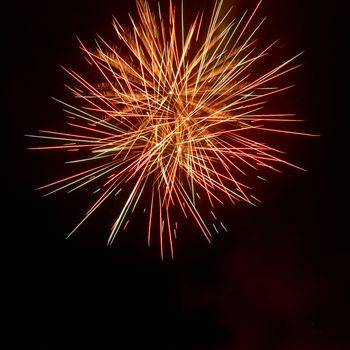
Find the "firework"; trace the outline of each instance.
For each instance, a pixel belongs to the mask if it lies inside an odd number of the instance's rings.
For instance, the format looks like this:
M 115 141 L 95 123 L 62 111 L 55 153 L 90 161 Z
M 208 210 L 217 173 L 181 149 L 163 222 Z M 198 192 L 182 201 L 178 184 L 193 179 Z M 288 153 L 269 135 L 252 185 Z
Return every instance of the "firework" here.
M 178 10 L 171 2 L 165 13 L 160 6 L 153 12 L 146 1 L 136 0 L 138 19 L 131 17 L 128 30 L 114 18 L 113 25 L 116 36 L 111 43 L 98 36 L 95 49 L 91 50 L 79 41 L 90 68 L 99 78 L 92 82 L 73 70 L 65 69 L 74 81 L 74 87 L 68 88 L 79 101 L 78 107 L 61 101 L 68 118 L 65 131 L 40 130 L 37 135 L 28 135 L 46 141 L 50 140 L 51 144 L 30 149 L 75 151 L 76 159 L 67 163 L 78 164 L 80 171 L 41 187 L 51 194 L 61 190 L 74 191 L 91 185 L 95 186 L 93 204 L 70 235 L 107 201 L 117 201 L 122 191 L 125 197 L 114 220 L 107 243 L 112 244 L 118 232 L 126 228 L 134 211 L 139 207 L 146 215 L 148 244 L 158 240 L 162 259 L 166 249 L 174 256 L 174 243 L 183 217 L 193 220 L 209 243 L 213 233 L 226 228 L 214 211 L 222 204 L 243 201 L 255 205 L 258 201 L 244 181 L 250 173 L 259 174 L 260 169 L 279 171 L 279 166 L 298 167 L 281 158 L 283 152 L 259 140 L 262 133 L 302 134 L 280 126 L 297 120 L 292 114 L 263 113 L 263 106 L 272 96 L 285 90 L 291 86 L 275 87 L 277 79 L 298 67 L 293 62 L 299 55 L 261 72 L 259 64 L 277 43 L 273 42 L 262 48 L 258 45 L 257 34 L 262 22 L 254 20 L 261 0 L 253 11 L 245 13 L 242 17 L 230 19 L 231 11 L 223 11 L 223 1 L 216 2 L 208 18 L 200 11 L 188 27 L 184 22 L 183 3 Z

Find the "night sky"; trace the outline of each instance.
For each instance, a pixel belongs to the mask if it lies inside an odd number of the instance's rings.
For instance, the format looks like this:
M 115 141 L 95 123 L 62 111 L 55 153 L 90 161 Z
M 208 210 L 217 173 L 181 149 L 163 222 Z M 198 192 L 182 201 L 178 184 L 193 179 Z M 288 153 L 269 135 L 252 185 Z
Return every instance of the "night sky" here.
M 349 350 L 350 315 L 350 246 L 346 192 L 348 187 L 345 169 L 345 121 L 348 117 L 345 74 L 346 23 L 345 12 L 339 1 L 265 0 L 260 10 L 260 17 L 269 16 L 262 32 L 264 43 L 279 38 L 288 55 L 305 50 L 301 60 L 304 66 L 287 78 L 296 85 L 279 104 L 304 118 L 303 131 L 320 134 L 321 137 L 290 137 L 283 140 L 288 159 L 309 170 L 305 172 L 288 169 L 282 174 L 270 174 L 268 182 L 257 185 L 257 193 L 264 203 L 255 208 L 244 204 L 225 208 L 221 214 L 230 231 L 214 237 L 212 246 L 208 244 L 194 225 L 187 223 L 176 244 L 174 262 L 169 257 L 161 262 L 158 245 L 147 248 L 146 223 L 139 220 L 131 223 L 129 229 L 119 235 L 112 246 L 106 247 L 110 222 L 104 219 L 114 216 L 114 207 L 101 211 L 67 241 L 66 236 L 82 216 L 86 207 L 84 191 L 76 195 L 59 194 L 43 198 L 37 187 L 66 173 L 61 154 L 28 151 L 32 141 L 24 136 L 44 127 L 59 128 L 64 116 L 60 105 L 51 100 L 51 95 L 64 100 L 71 98 L 64 84 L 71 81 L 59 65 L 78 69 L 84 60 L 75 37 L 91 42 L 97 32 L 107 39 L 113 34 L 111 25 L 112 15 L 126 20 L 127 11 L 135 12 L 134 1 L 88 0 L 13 1 L 3 13 L 5 28 L 5 47 L 3 51 L 5 78 L 5 111 L 3 115 L 2 196 L 4 218 L 2 231 L 4 308 L 13 349 L 17 343 L 38 349 L 69 348 L 119 349 L 210 350 Z M 194 0 L 185 5 L 190 13 L 198 7 L 209 9 L 210 0 Z M 255 0 L 236 1 L 239 13 L 254 6 Z

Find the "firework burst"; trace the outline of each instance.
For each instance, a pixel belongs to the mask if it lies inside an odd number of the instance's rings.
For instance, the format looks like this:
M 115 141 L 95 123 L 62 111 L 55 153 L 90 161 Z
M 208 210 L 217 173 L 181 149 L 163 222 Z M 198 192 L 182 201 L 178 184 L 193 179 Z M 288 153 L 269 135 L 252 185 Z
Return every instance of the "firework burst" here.
M 283 123 L 297 121 L 292 114 L 263 113 L 262 108 L 271 96 L 291 87 L 275 87 L 276 79 L 298 67 L 292 63 L 298 55 L 261 73 L 260 63 L 276 43 L 276 41 L 260 49 L 257 44 L 257 33 L 263 21 L 255 23 L 255 15 L 261 1 L 251 13 L 246 13 L 240 18 L 229 19 L 231 11 L 223 11 L 223 1 L 216 2 L 208 19 L 200 12 L 189 26 L 185 26 L 183 6 L 178 10 L 171 2 L 165 14 L 160 6 L 154 13 L 146 1 L 136 0 L 138 19 L 130 18 L 130 26 L 128 30 L 115 18 L 113 22 L 116 37 L 114 43 L 109 43 L 99 36 L 96 41 L 96 48 L 91 50 L 79 41 L 90 68 L 98 74 L 99 80 L 93 83 L 74 71 L 65 69 L 76 83 L 68 89 L 81 101 L 78 107 L 61 101 L 68 118 L 66 131 L 41 130 L 38 134 L 29 136 L 44 140 L 50 140 L 52 144 L 30 149 L 75 151 L 76 159 L 67 163 L 79 164 L 80 171 L 40 188 L 51 189 L 48 194 L 61 190 L 74 191 L 91 184 L 96 185 L 93 204 L 71 234 L 108 200 L 117 200 L 120 192 L 127 193 L 111 228 L 108 244 L 112 243 L 118 233 L 126 227 L 135 208 L 142 207 L 147 217 L 148 245 L 154 240 L 159 242 L 162 259 L 167 248 L 174 257 L 173 242 L 177 234 L 181 218 L 188 218 L 194 221 L 209 243 L 213 232 L 227 228 L 216 218 L 215 209 L 220 204 L 244 201 L 254 205 L 258 201 L 244 181 L 250 170 L 255 174 L 260 169 L 278 170 L 281 165 L 296 166 L 281 158 L 281 151 L 258 140 L 262 133 L 303 134 L 279 127 Z

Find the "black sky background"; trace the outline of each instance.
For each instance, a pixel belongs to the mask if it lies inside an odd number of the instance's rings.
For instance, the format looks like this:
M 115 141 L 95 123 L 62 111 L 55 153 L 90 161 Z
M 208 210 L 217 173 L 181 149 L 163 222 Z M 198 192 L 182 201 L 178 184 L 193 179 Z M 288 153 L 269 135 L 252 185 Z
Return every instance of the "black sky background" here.
M 303 130 L 322 135 L 317 138 L 289 138 L 284 145 L 289 152 L 289 158 L 309 170 L 305 172 L 288 170 L 282 175 L 271 174 L 269 182 L 256 186 L 263 204 L 256 209 L 244 205 L 224 210 L 222 214 L 230 232 L 216 236 L 211 247 L 190 224 L 177 243 L 175 261 L 160 261 L 158 247 L 147 248 L 143 222 L 130 223 L 130 229 L 120 235 L 113 246 L 106 247 L 109 223 L 103 219 L 113 215 L 113 208 L 97 215 L 68 241 L 65 237 L 82 215 L 85 207 L 84 193 L 75 197 L 64 194 L 45 198 L 35 188 L 49 180 L 65 174 L 60 155 L 28 152 L 32 141 L 23 136 L 44 127 L 59 126 L 64 114 L 50 96 L 66 99 L 70 97 L 63 84 L 70 81 L 59 65 L 78 68 L 83 60 L 75 35 L 90 42 L 98 31 L 103 37 L 111 36 L 111 15 L 124 19 L 128 11 L 135 11 L 133 2 L 68 0 L 44 2 L 28 2 L 15 0 L 3 12 L 5 28 L 5 114 L 2 132 L 4 144 L 2 156 L 3 196 L 3 280 L 5 317 L 13 347 L 19 342 L 40 349 L 64 348 L 128 349 L 141 348 L 160 349 L 316 350 L 349 349 L 349 278 L 350 256 L 348 227 L 345 137 L 347 111 L 345 68 L 346 55 L 345 13 L 342 2 L 294 1 L 265 0 L 260 12 L 269 19 L 263 30 L 267 42 L 279 37 L 287 53 L 293 54 L 304 50 L 303 67 L 289 77 L 298 87 L 288 94 L 291 105 L 285 105 L 305 118 Z M 199 6 L 205 8 L 212 3 L 207 0 L 184 3 L 190 11 Z M 253 7 L 254 1 L 236 1 L 239 10 Z

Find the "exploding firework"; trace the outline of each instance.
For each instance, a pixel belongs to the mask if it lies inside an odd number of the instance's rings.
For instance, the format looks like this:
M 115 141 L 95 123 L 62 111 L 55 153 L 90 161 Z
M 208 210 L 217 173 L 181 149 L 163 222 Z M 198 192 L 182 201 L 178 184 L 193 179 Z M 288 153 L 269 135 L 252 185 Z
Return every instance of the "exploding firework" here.
M 126 227 L 135 209 L 140 207 L 146 215 L 148 245 L 154 240 L 158 241 L 162 258 L 167 248 L 174 257 L 174 243 L 182 218 L 188 218 L 197 224 L 198 229 L 210 243 L 213 233 L 227 229 L 218 219 L 214 209 L 223 204 L 244 201 L 254 205 L 258 202 L 245 180 L 250 173 L 258 174 L 261 169 L 279 170 L 280 166 L 298 167 L 281 158 L 283 152 L 260 140 L 263 133 L 305 134 L 279 127 L 296 120 L 292 114 L 277 114 L 265 113 L 261 110 L 270 97 L 289 88 L 275 86 L 277 79 L 298 67 L 293 62 L 299 55 L 261 72 L 260 64 L 277 42 L 261 48 L 257 43 L 257 33 L 263 21 L 255 23 L 255 16 L 261 0 L 251 13 L 246 12 L 241 18 L 230 18 L 231 11 L 223 11 L 223 1 L 216 2 L 208 18 L 200 11 L 189 26 L 185 26 L 183 3 L 178 10 L 171 2 L 166 12 L 160 6 L 153 12 L 146 1 L 136 0 L 138 19 L 131 17 L 128 30 L 116 19 L 112 22 L 117 38 L 111 43 L 98 36 L 95 49 L 90 50 L 79 40 L 80 46 L 89 64 L 89 68 L 100 76 L 97 81 L 91 82 L 74 71 L 65 69 L 75 82 L 69 89 L 80 102 L 79 107 L 60 101 L 67 115 L 67 130 L 61 131 L 40 130 L 37 135 L 28 135 L 37 139 L 50 140 L 52 144 L 30 149 L 75 151 L 76 160 L 66 162 L 78 164 L 80 171 L 46 185 L 40 189 L 51 189 L 47 195 L 61 190 L 74 191 L 91 185 L 95 186 L 93 204 L 71 234 L 108 200 L 117 201 L 120 192 L 124 193 L 124 200 L 111 228 L 108 244 L 112 243 L 118 233 Z

